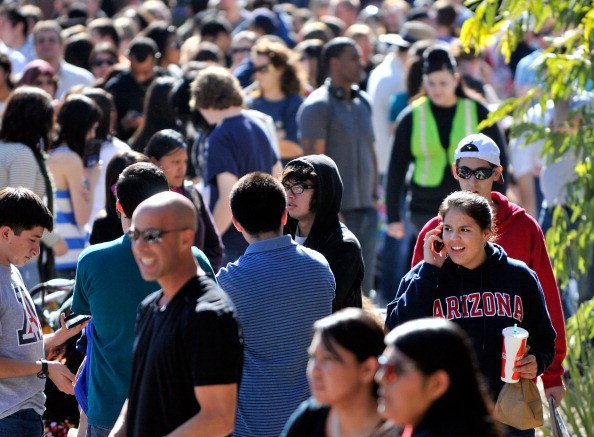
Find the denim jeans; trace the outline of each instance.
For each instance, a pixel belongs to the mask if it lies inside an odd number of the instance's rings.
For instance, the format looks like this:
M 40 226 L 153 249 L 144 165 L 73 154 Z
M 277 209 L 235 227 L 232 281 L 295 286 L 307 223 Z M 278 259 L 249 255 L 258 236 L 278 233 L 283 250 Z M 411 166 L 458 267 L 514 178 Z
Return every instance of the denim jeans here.
M 39 437 L 43 435 L 44 429 L 41 416 L 34 409 L 25 409 L 14 413 L 0 420 L 0 437 L 12 437 L 16 436 L 23 437 Z
M 384 305 L 392 301 L 395 297 L 400 281 L 410 269 L 411 255 L 411 241 L 414 246 L 412 238 L 414 231 L 407 218 L 403 220 L 405 228 L 405 236 L 401 239 L 396 239 L 390 236 L 386 233 L 384 236 L 384 243 L 382 255 L 380 291 L 380 303 Z M 406 218 L 406 201 L 404 193 L 400 201 L 400 214 L 402 218 Z
M 378 215 L 377 210 L 373 207 L 342 211 L 346 226 L 357 238 L 361 246 L 363 259 L 365 268 L 365 272 L 362 286 L 365 295 L 368 296 L 370 291 L 375 288 L 376 245 L 378 230 Z
M 384 238 L 384 246 L 382 256 L 382 264 L 380 290 L 381 303 L 385 304 L 391 302 L 396 297 L 396 293 L 401 280 L 410 268 L 410 258 L 409 256 L 411 239 L 408 230 L 403 239 L 396 239 L 386 234 Z
M 108 437 L 110 432 L 113 428 L 113 426 L 102 426 L 98 425 L 88 424 L 87 426 L 86 437 Z

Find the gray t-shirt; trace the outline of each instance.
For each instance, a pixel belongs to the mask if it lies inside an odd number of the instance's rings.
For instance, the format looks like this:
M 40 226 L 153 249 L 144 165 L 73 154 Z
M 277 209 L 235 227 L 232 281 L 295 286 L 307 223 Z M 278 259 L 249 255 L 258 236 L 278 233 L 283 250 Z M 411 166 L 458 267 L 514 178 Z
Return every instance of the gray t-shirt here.
M 36 361 L 44 358 L 43 333 L 33 302 L 23 283 L 20 273 L 15 266 L 0 265 L 0 354 L 3 358 L 27 361 Z M 43 392 L 45 385 L 45 380 L 39 378 L 35 375 L 0 379 L 0 419 L 8 416 L 23 409 L 32 408 L 41 415 L 45 408 L 45 396 Z
M 300 108 L 297 116 L 302 138 L 307 138 L 313 141 L 322 139 L 326 140 L 326 147 L 325 154 L 332 158 L 338 167 L 344 188 L 342 199 L 341 210 L 345 211 L 374 206 L 373 196 L 375 188 L 374 170 L 375 166 L 374 136 L 371 119 L 371 107 L 366 93 L 358 92 L 353 99 L 340 100 L 329 92 L 329 87 L 326 83 L 310 94 Z

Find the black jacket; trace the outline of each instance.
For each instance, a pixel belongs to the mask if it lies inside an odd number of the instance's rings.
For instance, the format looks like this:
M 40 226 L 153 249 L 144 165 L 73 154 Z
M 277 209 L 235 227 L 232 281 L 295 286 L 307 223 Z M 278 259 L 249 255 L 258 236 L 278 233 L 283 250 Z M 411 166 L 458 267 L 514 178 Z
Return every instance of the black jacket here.
M 542 290 L 535 273 L 522 262 L 508 257 L 502 247 L 489 242 L 486 247 L 487 259 L 482 265 L 472 270 L 456 264 L 448 257 L 441 268 L 424 262 L 417 264 L 402 280 L 395 300 L 388 305 L 386 326 L 390 329 L 409 320 L 431 316 L 449 319 L 462 327 L 472 340 L 479 364 L 479 368 L 487 380 L 492 395 L 495 400 L 504 383 L 500 380 L 502 344 L 502 330 L 515 324 L 529 331 L 527 343 L 530 347 L 529 353 L 536 357 L 539 375 L 543 372 L 553 360 L 555 335 L 544 301 Z
M 339 172 L 333 160 L 325 155 L 312 155 L 295 159 L 291 163 L 299 162 L 313 168 L 317 176 L 315 192 L 316 200 L 315 218 L 310 232 L 304 245 L 321 253 L 327 260 L 335 278 L 336 284 L 336 291 L 332 306 L 333 312 L 346 307 L 362 307 L 362 295 L 361 284 L 364 273 L 364 266 L 359 242 L 355 236 L 338 218 L 341 204 L 343 187 Z M 290 234 L 295 237 L 298 221 L 289 217 L 285 230 L 285 234 Z

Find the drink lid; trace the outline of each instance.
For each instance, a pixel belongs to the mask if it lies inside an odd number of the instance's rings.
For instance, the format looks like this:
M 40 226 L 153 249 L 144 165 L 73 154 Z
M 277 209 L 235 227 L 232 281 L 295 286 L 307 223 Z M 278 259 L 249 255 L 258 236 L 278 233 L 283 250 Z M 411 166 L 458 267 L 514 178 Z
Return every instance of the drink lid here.
M 529 335 L 528 331 L 520 327 L 514 326 L 510 327 L 507 327 L 502 330 L 502 334 L 505 336 L 508 336 L 520 338 L 528 337 Z

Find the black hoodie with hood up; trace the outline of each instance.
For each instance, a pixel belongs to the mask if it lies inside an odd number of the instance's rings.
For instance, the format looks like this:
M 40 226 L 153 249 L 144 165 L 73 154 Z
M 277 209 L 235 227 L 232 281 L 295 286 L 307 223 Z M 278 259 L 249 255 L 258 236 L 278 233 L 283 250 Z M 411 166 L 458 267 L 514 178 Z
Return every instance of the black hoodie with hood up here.
M 483 264 L 472 270 L 456 264 L 448 257 L 441 268 L 425 262 L 419 263 L 402 279 L 395 300 L 388 305 L 386 327 L 391 329 L 409 320 L 431 316 L 449 319 L 463 328 L 472 340 L 481 371 L 486 378 L 492 396 L 495 400 L 503 385 L 500 378 L 502 347 L 502 329 L 516 324 L 529 332 L 527 343 L 530 347 L 529 354 L 535 355 L 538 368 L 537 373 L 541 374 L 552 361 L 554 354 L 554 342 L 556 335 L 544 302 L 542 289 L 535 273 L 521 261 L 509 258 L 502 247 L 493 243 L 486 243 L 487 260 Z
M 303 246 L 319 251 L 326 258 L 335 277 L 336 285 L 336 291 L 332 306 L 333 313 L 345 307 L 362 307 L 362 292 L 361 285 L 364 274 L 364 266 L 360 244 L 355 236 L 338 218 L 341 205 L 343 186 L 337 166 L 332 159 L 325 155 L 309 155 L 291 161 L 288 166 L 294 164 L 312 168 L 317 175 L 315 191 L 316 200 L 315 217 L 309 234 Z M 297 229 L 298 221 L 289 217 L 285 230 L 285 234 L 291 234 L 294 239 Z

